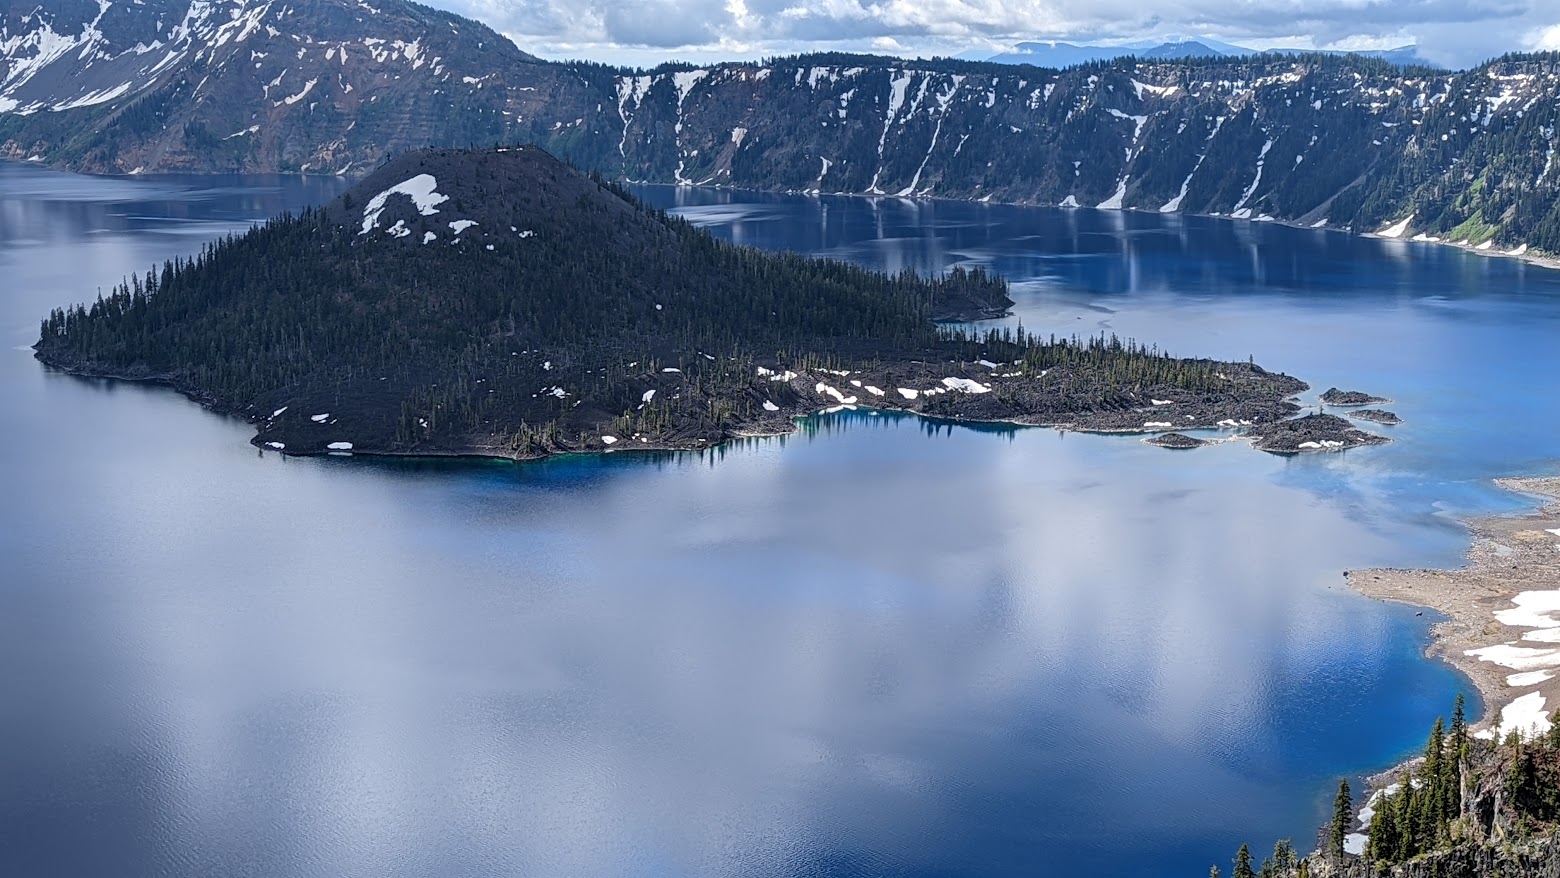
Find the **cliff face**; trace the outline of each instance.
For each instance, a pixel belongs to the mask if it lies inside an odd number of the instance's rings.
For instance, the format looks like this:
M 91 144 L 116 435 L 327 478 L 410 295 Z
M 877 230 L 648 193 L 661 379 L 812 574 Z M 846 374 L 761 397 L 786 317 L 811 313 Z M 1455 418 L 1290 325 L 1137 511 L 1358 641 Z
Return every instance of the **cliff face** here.
M 361 174 L 389 156 L 413 147 L 528 142 L 612 176 L 644 181 L 1214 213 L 1457 240 L 1509 249 L 1524 245 L 1560 252 L 1554 147 L 1560 103 L 1560 55 L 1512 57 L 1459 74 L 1400 68 L 1368 59 L 1324 56 L 1118 61 L 1059 71 L 999 64 L 820 55 L 771 62 L 626 71 L 595 65 L 538 61 L 483 25 L 400 0 L 50 0 L 44 6 L 13 0 L 0 22 L 0 152 L 87 171 L 290 171 Z
M 1522 843 L 1502 845 L 1463 844 L 1449 850 L 1428 854 L 1388 870 L 1380 871 L 1362 862 L 1352 862 L 1341 868 L 1329 863 L 1322 857 L 1312 857 L 1308 862 L 1309 874 L 1315 878 L 1560 878 L 1560 842 L 1551 836 Z
M 1444 825 L 1434 828 L 1424 820 L 1423 804 L 1437 801 L 1429 760 L 1415 760 L 1403 768 L 1399 781 L 1370 797 L 1370 832 L 1361 855 L 1347 855 L 1336 861 L 1319 851 L 1297 863 L 1287 858 L 1277 866 L 1277 849 L 1259 873 L 1267 878 L 1537 878 L 1560 878 L 1560 783 L 1560 734 L 1549 733 L 1517 743 L 1510 739 L 1498 743 L 1474 737 L 1459 763 L 1454 786 L 1455 804 Z M 1415 854 L 1405 851 L 1401 845 L 1407 833 L 1426 839 Z M 1317 835 L 1324 850 L 1330 831 L 1325 826 Z M 1403 801 L 1403 790 L 1414 788 L 1416 800 Z M 1443 751 L 1448 755 L 1458 751 L 1454 744 Z M 1386 820 L 1383 811 L 1399 816 Z

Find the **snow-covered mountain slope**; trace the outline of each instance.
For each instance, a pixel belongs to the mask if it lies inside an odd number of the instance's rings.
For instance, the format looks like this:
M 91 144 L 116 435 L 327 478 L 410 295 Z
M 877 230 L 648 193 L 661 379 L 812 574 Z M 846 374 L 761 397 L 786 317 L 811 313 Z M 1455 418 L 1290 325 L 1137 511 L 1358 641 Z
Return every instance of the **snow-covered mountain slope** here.
M 38 134 L 34 143 L 11 142 L 12 151 L 37 150 L 64 164 L 102 170 L 287 168 L 338 171 L 330 156 L 409 147 L 425 140 L 429 128 L 440 125 L 452 134 L 495 134 L 503 125 L 482 118 L 487 106 L 463 106 L 495 69 L 518 70 L 538 63 L 485 26 L 411 3 L 327 0 L 49 0 L 44 4 L 16 2 L 0 19 L 0 126 Z M 371 139 L 352 136 L 354 118 L 389 115 Z M 383 99 L 396 106 L 385 113 L 375 106 Z
M 1560 55 L 1511 56 L 1461 73 L 1407 72 L 1383 61 L 1327 55 L 1112 61 L 1057 71 L 1021 65 L 824 55 L 701 67 L 670 65 L 647 72 L 539 61 L 480 24 L 401 0 L 49 0 L 46 7 L 15 3 L 0 20 L 0 153 L 91 171 L 295 171 L 357 174 L 412 146 L 534 142 L 580 165 L 628 179 L 783 190 L 942 197 L 1217 214 L 1440 238 L 1509 250 L 1524 245 L 1560 253 L 1560 168 L 1554 167 L 1560 96 Z

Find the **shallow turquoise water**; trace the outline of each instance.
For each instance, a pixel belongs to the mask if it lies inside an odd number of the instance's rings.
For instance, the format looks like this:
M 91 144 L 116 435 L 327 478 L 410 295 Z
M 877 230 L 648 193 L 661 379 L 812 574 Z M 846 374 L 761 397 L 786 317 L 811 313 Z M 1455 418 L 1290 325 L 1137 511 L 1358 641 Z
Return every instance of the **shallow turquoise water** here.
M 84 381 L 46 372 L 21 350 L 0 359 L 0 542 L 0 873 L 108 875 L 1202 875 L 1240 842 L 1310 841 L 1338 777 L 1376 770 L 1413 749 L 1464 683 L 1445 666 L 1422 659 L 1426 618 L 1346 592 L 1340 571 L 1361 565 L 1454 563 L 1466 541 L 1449 514 L 1520 508 L 1485 483 L 1492 475 L 1549 470 L 1556 458 L 1557 278 L 1549 272 L 1412 245 L 1193 219 L 890 201 L 761 197 L 660 189 L 645 194 L 745 242 L 830 253 L 885 267 L 985 263 L 1014 277 L 1024 326 L 1149 337 L 1178 352 L 1246 357 L 1305 378 L 1381 392 L 1407 420 L 1384 448 L 1286 461 L 1231 444 L 1179 455 L 1126 438 L 958 427 L 858 411 L 812 419 L 801 434 L 695 455 L 577 457 L 530 463 L 279 459 L 247 446 L 248 430 L 156 389 Z M 0 165 L 0 348 L 30 343 L 42 312 L 274 210 L 327 197 L 331 181 L 97 180 Z

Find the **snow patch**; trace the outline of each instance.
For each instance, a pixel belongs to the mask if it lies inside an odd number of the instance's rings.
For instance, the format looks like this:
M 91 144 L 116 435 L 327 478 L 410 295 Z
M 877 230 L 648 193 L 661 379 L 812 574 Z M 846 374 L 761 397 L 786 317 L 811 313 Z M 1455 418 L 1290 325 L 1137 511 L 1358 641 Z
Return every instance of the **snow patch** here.
M 1265 157 L 1274 145 L 1274 141 L 1269 138 L 1264 144 L 1260 151 L 1253 180 L 1233 209 L 1231 216 L 1237 218 L 1248 218 L 1252 212 L 1245 205 L 1255 193 L 1260 184 L 1263 174 L 1265 163 Z
M 1514 670 L 1521 671 L 1560 667 L 1560 649 L 1538 649 L 1503 644 L 1479 649 L 1468 650 L 1465 654 Z
M 273 106 L 280 106 L 284 104 L 291 106 L 302 100 L 310 93 L 317 83 L 319 79 L 315 78 L 308 81 L 300 92 L 285 98 L 279 102 L 274 102 Z
M 824 382 L 818 382 L 815 386 L 815 392 L 832 397 L 842 405 L 853 405 L 857 403 L 858 399 L 855 395 L 847 396 L 836 388 Z
M 1131 175 L 1126 175 L 1119 179 L 1117 189 L 1111 196 L 1097 205 L 1097 209 L 1114 210 L 1118 210 L 1122 209 L 1124 196 L 1127 184 Z
M 1548 732 L 1552 726 L 1545 708 L 1546 699 L 1542 694 L 1535 692 L 1520 697 L 1504 707 L 1501 712 L 1501 720 L 1497 733 L 1502 739 L 1514 731 L 1518 732 L 1524 739 L 1530 739 Z
M 990 387 L 970 379 L 952 377 L 942 378 L 942 384 L 949 389 L 975 394 L 981 394 L 991 392 Z
M 363 223 L 359 235 L 365 235 L 376 227 L 390 196 L 396 194 L 404 195 L 410 198 L 421 215 L 430 216 L 438 213 L 437 206 L 448 201 L 448 197 L 436 192 L 437 183 L 435 178 L 428 174 L 419 174 L 411 178 L 387 189 L 374 196 L 365 206 Z
M 1516 608 L 1494 612 L 1495 619 L 1504 625 L 1512 627 L 1545 628 L 1560 627 L 1560 621 L 1553 614 L 1560 613 L 1560 589 L 1547 591 L 1531 591 L 1520 593 L 1511 599 Z
M 887 136 L 903 103 L 909 85 L 913 80 L 913 73 L 906 71 L 897 71 L 890 84 L 889 104 L 886 112 L 884 124 L 877 149 L 879 167 L 866 192 L 876 194 L 883 194 L 878 184 L 882 171 L 882 166 Z
M 1412 214 L 1402 220 L 1383 229 L 1376 233 L 1379 237 L 1396 239 L 1401 237 L 1406 231 L 1413 218 Z
M 1141 100 L 1144 93 L 1147 92 L 1163 98 L 1167 98 L 1173 95 L 1178 90 L 1178 86 L 1157 86 L 1141 82 L 1135 79 L 1131 81 L 1137 98 Z

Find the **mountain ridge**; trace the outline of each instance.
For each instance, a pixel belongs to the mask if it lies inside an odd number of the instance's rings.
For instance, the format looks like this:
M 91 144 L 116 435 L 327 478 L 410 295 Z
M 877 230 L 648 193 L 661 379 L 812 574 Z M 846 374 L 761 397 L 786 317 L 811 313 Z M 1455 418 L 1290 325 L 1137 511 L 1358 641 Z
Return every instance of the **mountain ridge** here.
M 1053 41 L 1029 41 L 1018 43 L 1006 51 L 983 58 L 996 63 L 1022 64 L 1058 68 L 1083 63 L 1112 60 L 1129 56 L 1141 59 L 1170 59 L 1192 57 L 1233 57 L 1263 54 L 1326 54 L 1378 59 L 1401 66 L 1422 66 L 1439 68 L 1419 56 L 1415 45 L 1410 44 L 1382 50 L 1316 50 L 1277 47 L 1263 50 L 1252 49 L 1199 36 L 1177 35 L 1116 45 L 1107 45 Z
M 0 34 L 0 154 L 91 172 L 295 172 L 361 175 L 394 154 L 420 147 L 531 143 L 613 178 L 649 182 L 1197 213 L 1435 239 L 1501 251 L 1560 253 L 1560 170 L 1553 168 L 1560 111 L 1560 54 L 1512 55 L 1459 74 L 1396 66 L 1385 61 L 1318 54 L 1098 62 L 1062 70 L 955 60 L 816 54 L 745 63 L 625 70 L 592 63 L 539 61 L 483 26 L 401 0 L 271 0 L 149 0 L 127 7 L 103 0 L 83 8 L 52 0 L 48 9 L 12 4 Z

